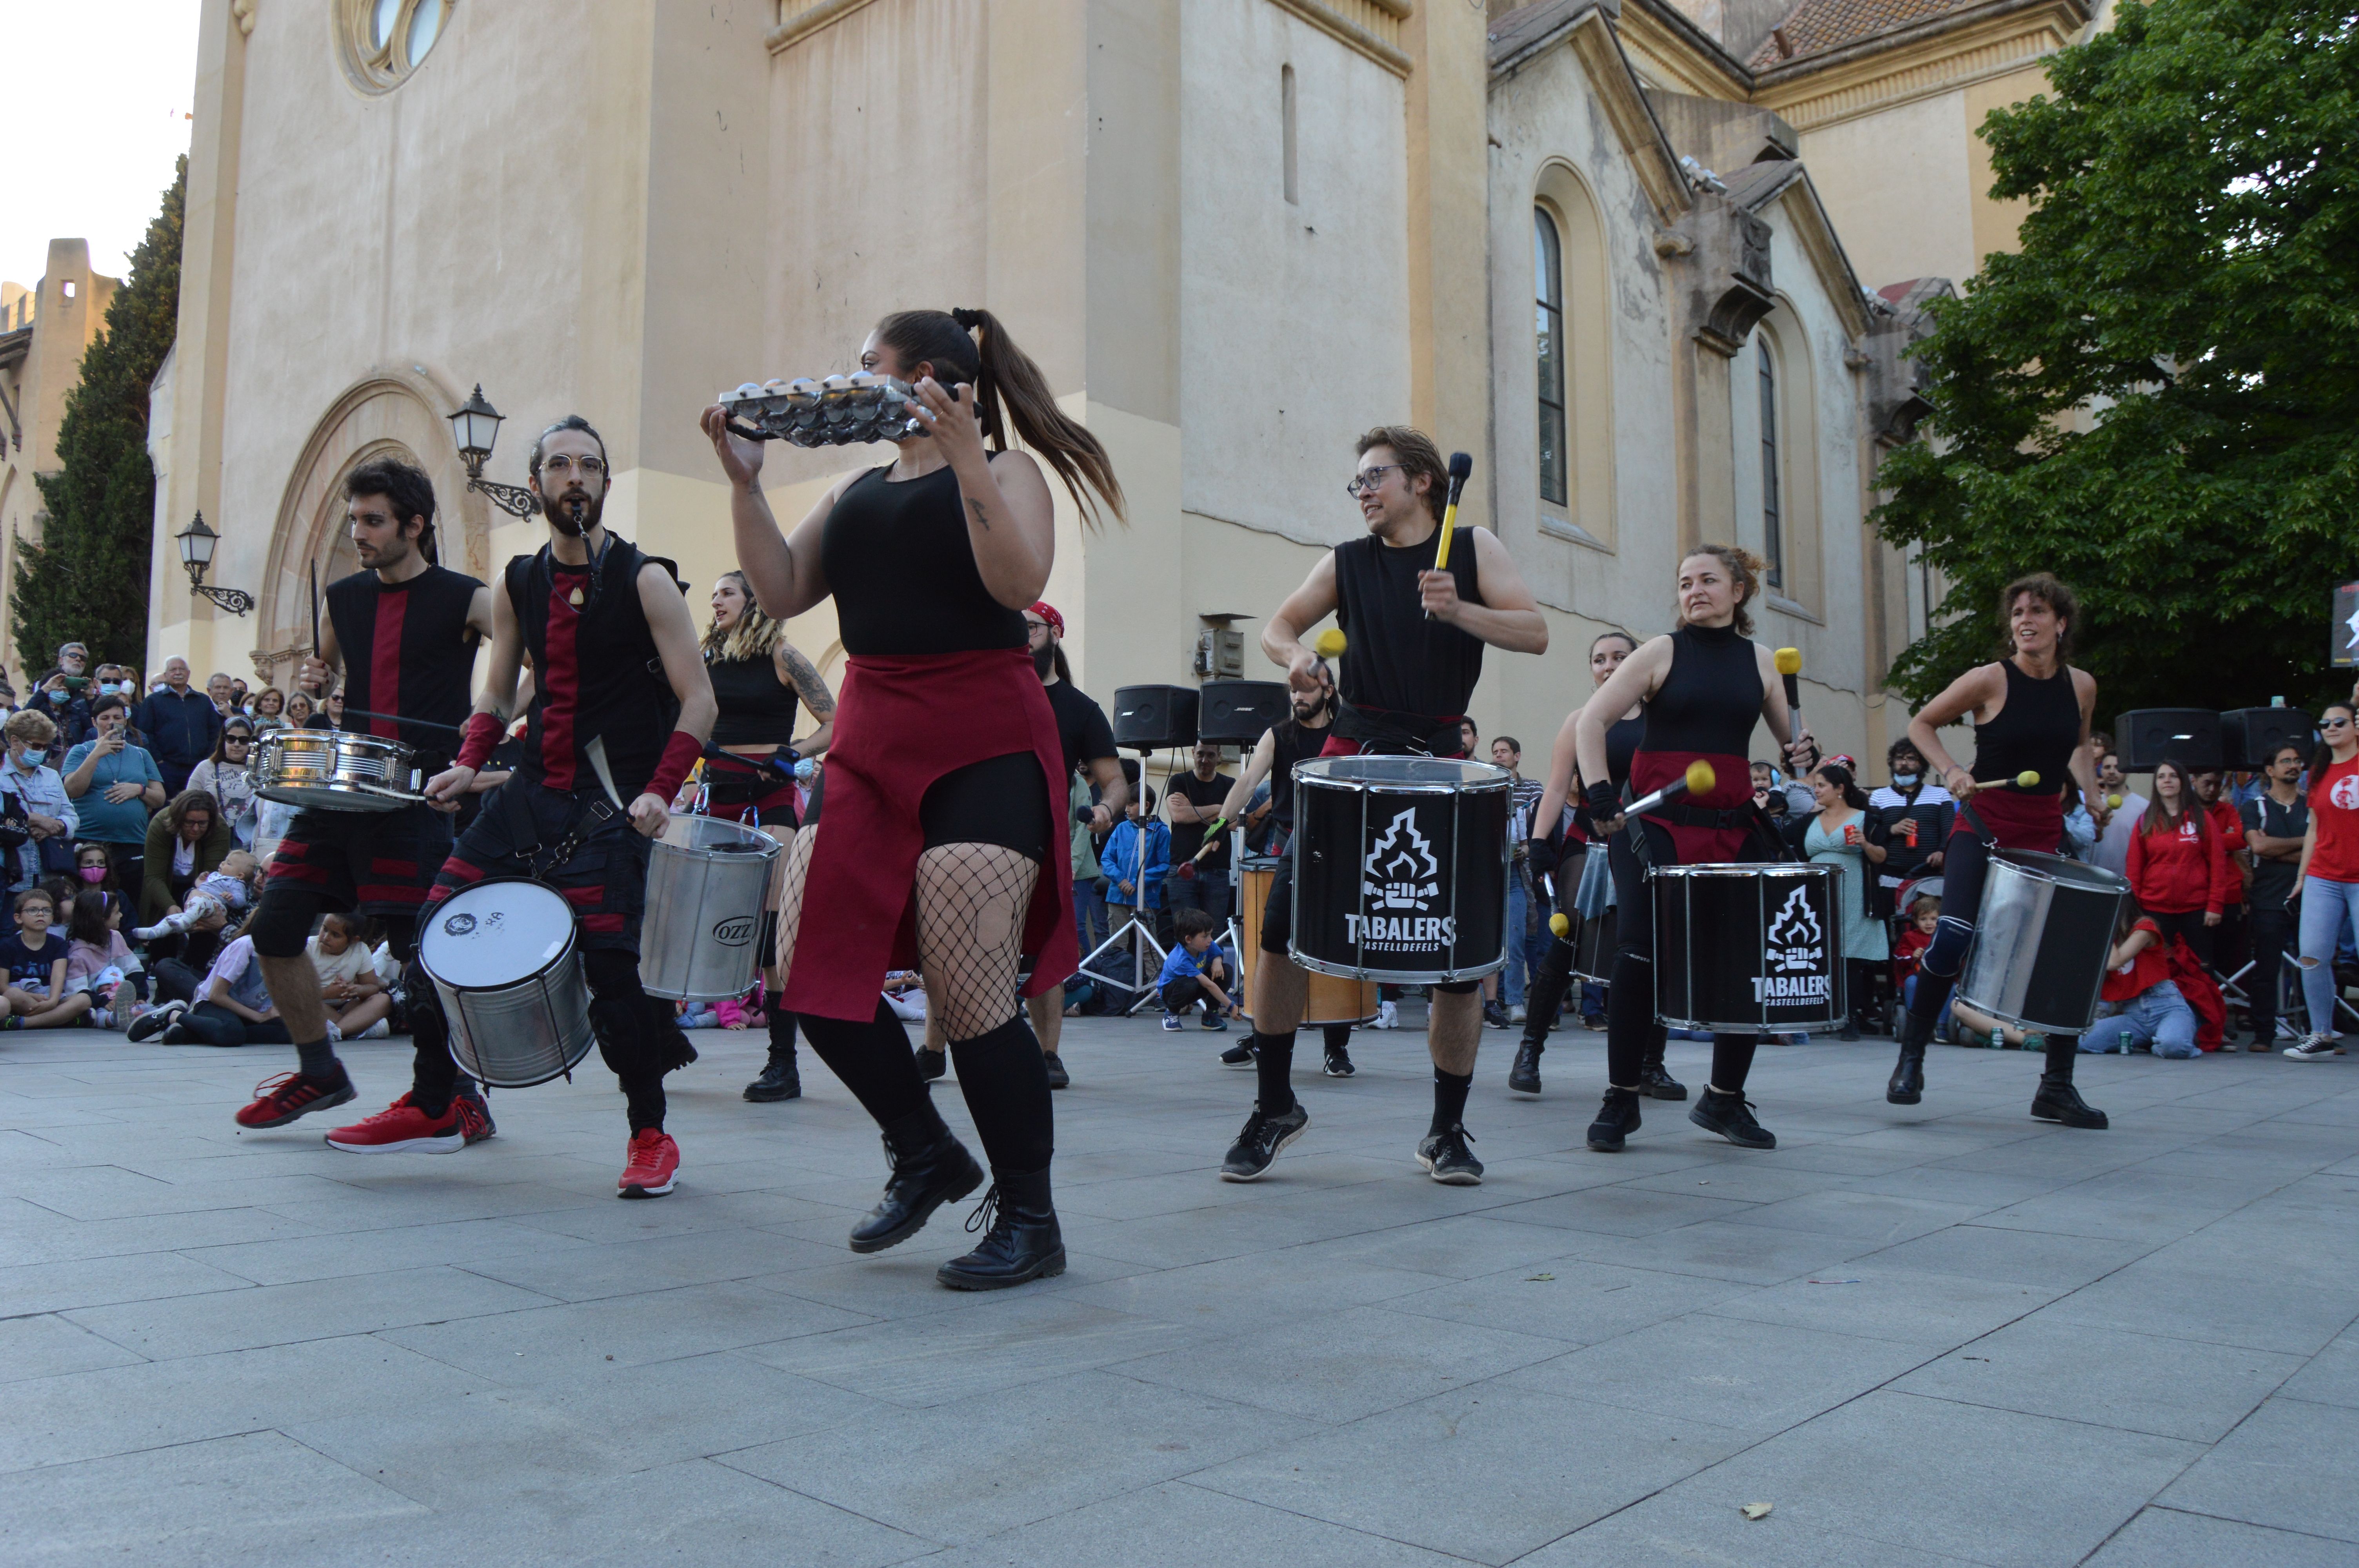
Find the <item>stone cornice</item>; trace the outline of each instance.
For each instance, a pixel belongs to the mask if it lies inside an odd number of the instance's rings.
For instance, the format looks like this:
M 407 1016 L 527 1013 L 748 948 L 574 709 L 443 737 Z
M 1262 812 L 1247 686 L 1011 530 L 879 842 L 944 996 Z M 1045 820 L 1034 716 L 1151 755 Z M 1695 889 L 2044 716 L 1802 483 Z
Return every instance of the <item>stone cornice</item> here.
M 1782 63 L 1756 76 L 1751 101 L 1774 110 L 1802 132 L 2025 68 L 2071 42 L 2091 14 L 2082 0 L 1994 0 L 1985 4 L 1835 49 Z
M 1749 100 L 1754 85 L 1754 73 L 1666 0 L 1625 0 L 1617 27 L 1627 46 L 1663 70 L 1665 86 L 1701 96 L 1743 102 Z
M 1414 61 L 1399 46 L 1400 25 L 1412 14 L 1411 0 L 1271 0 L 1276 5 L 1332 37 L 1405 80 L 1412 72 Z
M 1673 223 L 1691 205 L 1691 193 L 1673 150 L 1646 97 L 1603 5 L 1593 3 L 1567 12 L 1561 22 L 1493 56 L 1489 73 L 1495 86 L 1560 44 L 1573 53 L 1591 81 L 1639 181 L 1662 223 Z

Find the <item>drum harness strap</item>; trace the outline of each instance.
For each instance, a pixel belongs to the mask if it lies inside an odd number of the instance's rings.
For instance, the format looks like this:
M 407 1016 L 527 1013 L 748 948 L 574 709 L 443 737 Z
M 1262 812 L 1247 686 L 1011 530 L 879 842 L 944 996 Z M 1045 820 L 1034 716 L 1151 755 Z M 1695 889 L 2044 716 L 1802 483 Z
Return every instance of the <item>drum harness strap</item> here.
M 527 862 L 536 879 L 545 878 L 566 867 L 585 840 L 603 829 L 617 815 L 611 803 L 603 799 L 592 799 L 586 809 L 577 815 L 555 849 L 544 857 L 538 834 L 524 804 L 523 791 L 508 795 L 507 811 L 516 855 Z
M 1337 694 L 1331 698 L 1334 705 L 1333 733 L 1344 739 L 1368 744 L 1402 747 L 1414 755 L 1456 758 L 1461 719 L 1426 719 L 1431 727 L 1422 732 L 1400 722 L 1400 719 L 1388 710 L 1373 710 L 1353 706 Z M 1445 739 L 1450 750 L 1435 751 L 1435 743 Z M 1414 719 L 1427 719 L 1421 715 L 1407 715 Z

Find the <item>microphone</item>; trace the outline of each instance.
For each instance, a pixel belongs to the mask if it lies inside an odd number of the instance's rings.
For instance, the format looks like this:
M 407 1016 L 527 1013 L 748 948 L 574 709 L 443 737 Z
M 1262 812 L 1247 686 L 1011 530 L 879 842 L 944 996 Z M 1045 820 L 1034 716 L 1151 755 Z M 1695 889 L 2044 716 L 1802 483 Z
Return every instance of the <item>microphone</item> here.
M 1677 803 L 1691 793 L 1707 793 L 1716 784 L 1716 773 L 1709 762 L 1700 759 L 1690 763 L 1682 775 L 1624 808 L 1623 815 L 1625 818 L 1647 815 L 1667 805 Z
M 1434 569 L 1439 571 L 1447 569 L 1448 557 L 1454 534 L 1455 519 L 1464 486 L 1472 472 L 1473 460 L 1469 453 L 1453 452 L 1448 461 L 1448 483 L 1445 510 L 1440 531 Z M 1425 618 L 1432 620 L 1430 611 Z

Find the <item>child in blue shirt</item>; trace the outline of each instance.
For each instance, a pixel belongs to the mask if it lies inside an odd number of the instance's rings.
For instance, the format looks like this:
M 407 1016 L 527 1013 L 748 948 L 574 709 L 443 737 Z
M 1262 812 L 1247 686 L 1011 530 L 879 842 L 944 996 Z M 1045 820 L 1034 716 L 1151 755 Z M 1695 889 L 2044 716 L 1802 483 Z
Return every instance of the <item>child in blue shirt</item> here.
M 1099 857 L 1104 879 L 1104 901 L 1108 905 L 1132 909 L 1138 903 L 1137 890 L 1142 878 L 1141 860 L 1143 845 L 1146 908 L 1155 910 L 1162 908 L 1163 883 L 1170 863 L 1170 834 L 1169 825 L 1153 817 L 1157 796 L 1151 788 L 1143 790 L 1144 801 L 1136 796 L 1129 802 L 1125 820 L 1115 826 Z M 1116 915 L 1110 919 L 1111 929 L 1121 930 L 1123 919 Z
M 1224 1032 L 1223 1015 L 1237 1016 L 1240 1011 L 1221 983 L 1233 973 L 1225 954 L 1213 941 L 1219 925 L 1214 916 L 1201 909 L 1185 906 L 1173 914 L 1177 940 L 1158 977 L 1158 989 L 1165 1010 L 1164 1030 L 1176 1031 L 1181 1028 L 1181 1016 L 1200 1000 L 1204 1006 L 1203 1029 Z
M 88 992 L 68 989 L 64 979 L 71 943 L 62 933 L 51 931 L 58 913 L 50 893 L 38 887 L 19 892 L 13 903 L 17 931 L 0 942 L 0 968 L 5 971 L 5 991 L 0 1004 L 6 1030 L 57 1027 L 78 1022 L 92 1007 Z

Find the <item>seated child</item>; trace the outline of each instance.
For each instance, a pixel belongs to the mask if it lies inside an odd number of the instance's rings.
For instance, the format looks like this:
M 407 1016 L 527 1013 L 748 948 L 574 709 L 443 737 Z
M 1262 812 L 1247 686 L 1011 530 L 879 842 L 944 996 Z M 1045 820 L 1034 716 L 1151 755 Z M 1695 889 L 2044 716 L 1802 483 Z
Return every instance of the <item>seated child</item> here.
M 69 989 L 66 979 L 70 944 L 67 936 L 51 929 L 56 918 L 56 903 L 49 892 L 37 887 L 19 892 L 14 901 L 16 932 L 0 941 L 0 968 L 7 978 L 0 1006 L 4 1006 L 5 1030 L 57 1027 L 74 1023 L 92 1009 L 90 995 Z
M 922 975 L 916 970 L 888 971 L 883 986 L 884 1000 L 897 1018 L 904 1022 L 925 1022 L 928 1018 Z M 928 1045 L 939 1048 L 939 1044 L 929 1039 Z
M 1238 1016 L 1239 1008 L 1219 983 L 1232 975 L 1224 955 L 1212 940 L 1221 925 L 1212 914 L 1199 908 L 1184 907 L 1175 912 L 1172 921 L 1178 939 L 1166 960 L 1157 983 L 1165 1011 L 1163 1029 L 1173 1032 L 1181 1028 L 1181 1015 L 1199 1001 L 1204 1004 L 1203 1028 L 1217 1031 L 1226 1030 L 1222 1015 Z
M 73 900 L 68 925 L 69 942 L 65 983 L 68 989 L 87 994 L 93 1004 L 87 1016 L 92 1025 L 105 1030 L 128 1022 L 137 1000 L 136 986 L 130 976 L 136 962 L 120 931 L 123 901 L 96 887 L 85 887 Z
M 218 869 L 197 881 L 177 914 L 168 914 L 153 925 L 134 928 L 133 935 L 143 943 L 167 934 L 183 934 L 198 922 L 217 912 L 234 921 L 254 904 L 258 863 L 253 854 L 244 849 L 234 849 L 226 856 Z
M 226 943 L 207 973 L 193 1007 L 169 1001 L 138 1021 L 143 1027 L 160 1018 L 156 1038 L 163 1044 L 194 1044 L 227 1047 L 254 1044 L 289 1044 L 292 1038 L 267 992 L 252 938 L 242 925 L 234 939 Z
M 321 981 L 322 1000 L 329 1017 L 332 1040 L 381 1037 L 390 1033 L 391 992 L 380 980 L 370 948 L 361 940 L 363 922 L 355 915 L 332 912 L 323 917 L 319 932 L 307 944 L 306 952 Z
M 2196 1042 L 2199 1020 L 2170 977 L 2169 960 L 2158 923 L 2125 900 L 2116 928 L 2107 972 L 2101 990 L 2103 1015 L 2080 1040 L 2080 1050 L 2094 1054 L 2126 1053 L 2149 1046 L 2158 1058 L 2188 1059 L 2202 1054 Z
M 1895 943 L 1893 950 L 1894 977 L 1905 1007 L 1912 1002 L 1922 957 L 1930 946 L 1938 927 L 1940 900 L 1930 894 L 1920 894 L 1911 902 L 1907 912 L 1907 924 Z

